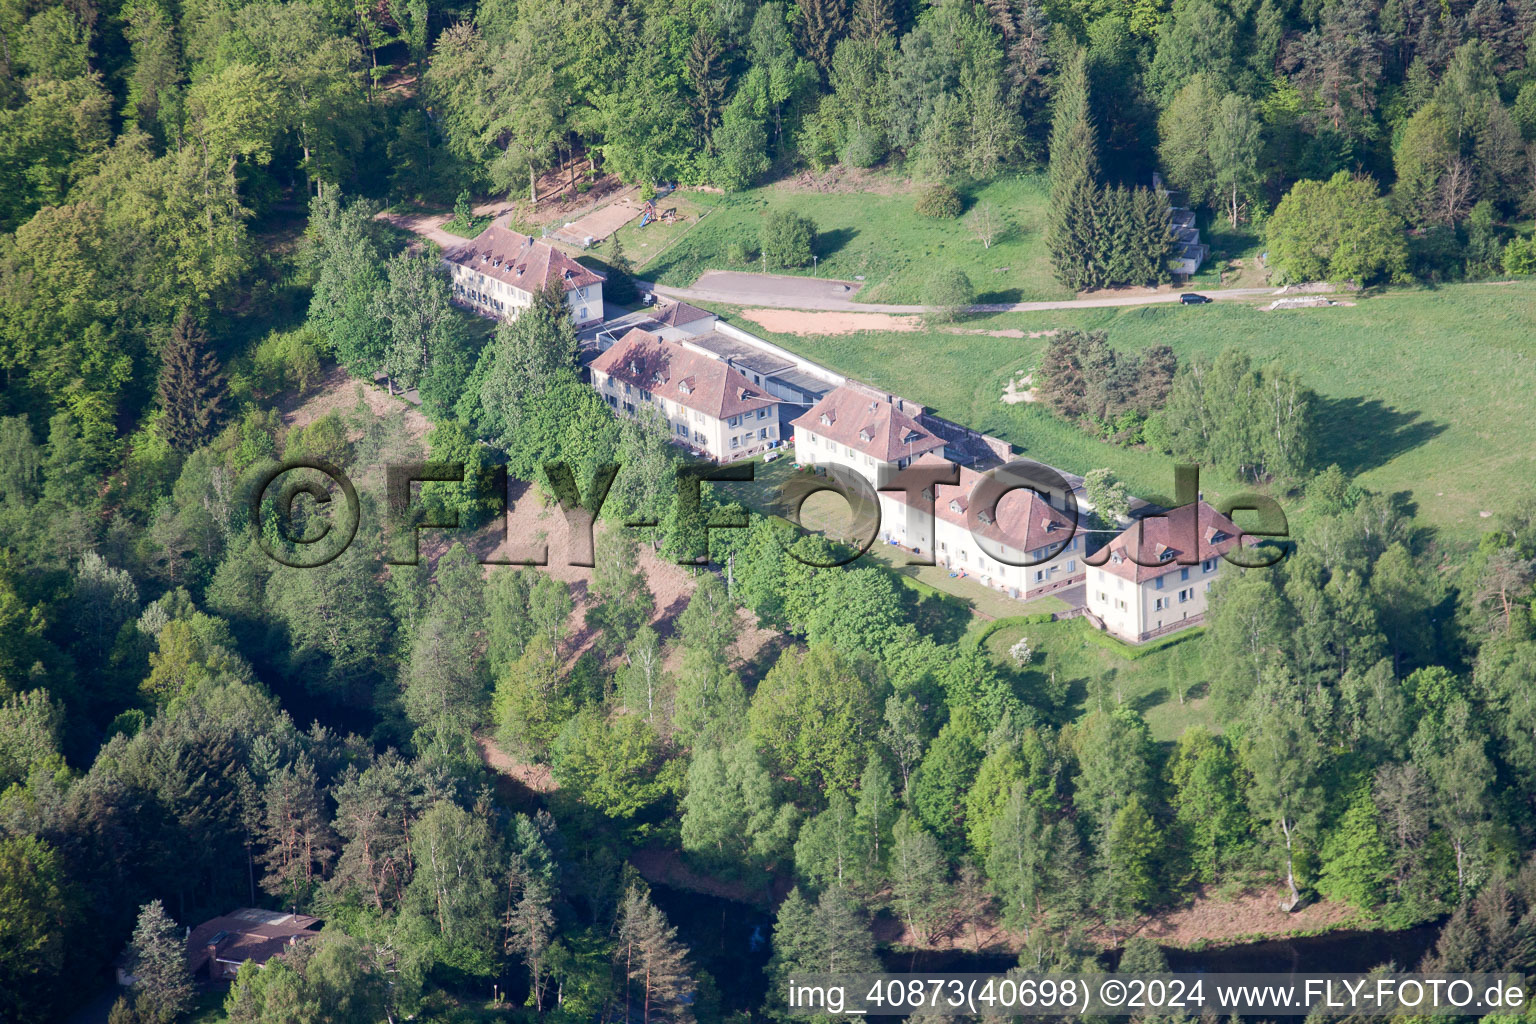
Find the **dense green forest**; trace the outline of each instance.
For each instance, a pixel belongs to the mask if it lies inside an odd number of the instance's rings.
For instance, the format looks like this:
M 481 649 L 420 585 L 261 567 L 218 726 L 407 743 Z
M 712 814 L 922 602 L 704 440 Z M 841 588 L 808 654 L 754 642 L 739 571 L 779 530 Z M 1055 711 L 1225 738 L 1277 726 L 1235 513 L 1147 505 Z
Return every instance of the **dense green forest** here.
M 1525 0 L 1083 0 L 827 0 L 375 2 L 3 0 L 0 25 L 0 1016 L 54 1021 L 107 982 L 119 954 L 140 979 L 113 1010 L 114 1024 L 184 1020 L 200 999 L 180 960 L 180 929 L 244 905 L 296 910 L 324 918 L 325 931 L 199 1007 L 200 1019 L 240 1022 L 479 1019 L 493 990 L 517 1019 L 683 1021 L 782 1017 L 777 996 L 741 1006 L 742 977 L 710 977 L 630 858 L 658 852 L 688 875 L 773 906 L 769 976 L 873 967 L 884 948 L 992 943 L 1030 970 L 1073 970 L 1120 946 L 1152 914 L 1253 886 L 1293 907 L 1327 899 L 1384 928 L 1445 921 L 1429 963 L 1445 969 L 1533 969 L 1536 938 L 1536 508 L 1508 510 L 1469 548 L 1438 538 L 1399 495 L 1374 494 L 1312 461 L 1306 430 L 1242 431 L 1232 394 L 1295 386 L 1294 369 L 1120 356 L 1101 338 L 1067 337 L 1052 352 L 1051 407 L 1108 438 L 1198 456 L 1304 506 L 1287 559 L 1275 569 L 1225 573 L 1198 644 L 1213 727 L 1159 744 L 1112 676 L 1068 680 L 1039 669 L 1027 641 L 994 658 L 982 625 L 874 563 L 825 568 L 846 553 L 706 484 L 703 508 L 678 501 L 665 425 L 617 420 L 580 378 L 576 340 L 556 293 L 495 329 L 451 307 L 436 251 L 377 218 L 383 207 L 445 209 L 465 191 L 517 199 L 521 216 L 603 178 L 741 189 L 835 163 L 920 184 L 926 216 L 954 216 L 961 195 L 999 177 L 1049 171 L 1051 266 L 1069 289 L 1163 280 L 1171 239 L 1150 175 L 1157 169 L 1202 217 L 1259 233 L 1280 275 L 1382 284 L 1532 272 L 1536 248 L 1520 231 L 1536 193 L 1536 4 Z M 504 467 L 522 501 L 557 508 L 563 462 L 582 496 L 622 464 L 598 526 L 596 568 L 578 581 L 515 564 L 486 568 L 452 535 L 409 565 L 383 530 L 385 462 L 464 462 L 469 482 L 424 485 L 425 514 L 485 530 L 503 506 L 484 485 Z M 342 512 L 302 500 L 286 537 L 274 496 L 254 537 L 249 490 L 277 459 L 346 466 L 362 493 L 356 541 L 321 568 L 287 568 L 267 554 Z M 668 607 L 655 596 L 663 568 L 686 581 Z M 1127 963 L 1156 966 L 1158 950 L 1131 938 Z M 391 397 L 400 386 L 420 392 L 420 413 Z

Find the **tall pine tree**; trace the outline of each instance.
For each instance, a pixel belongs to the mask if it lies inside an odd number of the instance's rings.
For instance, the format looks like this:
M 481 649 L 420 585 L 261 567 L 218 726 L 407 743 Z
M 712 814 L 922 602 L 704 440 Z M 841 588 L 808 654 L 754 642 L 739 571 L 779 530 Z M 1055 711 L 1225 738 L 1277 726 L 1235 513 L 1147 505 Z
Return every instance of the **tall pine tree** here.
M 1048 240 L 1053 268 L 1059 281 L 1075 291 L 1103 284 L 1099 255 L 1098 207 L 1100 197 L 1096 181 L 1099 172 L 1097 132 L 1093 122 L 1086 51 L 1079 50 L 1072 58 L 1058 83 L 1050 147 L 1051 204 L 1049 213 Z
M 164 414 L 162 428 L 169 443 L 178 451 L 190 452 L 211 436 L 223 412 L 224 380 L 218 360 L 207 348 L 207 337 L 189 311 L 184 310 L 178 318 L 162 354 L 162 363 L 158 383 L 158 398 Z

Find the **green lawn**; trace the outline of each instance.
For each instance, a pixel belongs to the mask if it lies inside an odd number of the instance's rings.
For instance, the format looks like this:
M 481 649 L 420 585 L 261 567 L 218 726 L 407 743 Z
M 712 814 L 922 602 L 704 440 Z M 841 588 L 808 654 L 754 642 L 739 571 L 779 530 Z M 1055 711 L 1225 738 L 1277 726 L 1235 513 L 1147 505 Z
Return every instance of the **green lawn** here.
M 1067 717 L 1074 718 L 1093 701 L 1128 703 L 1143 713 L 1156 740 L 1174 741 L 1190 724 L 1215 728 L 1204 695 L 1206 681 L 1198 633 L 1180 635 L 1136 658 L 1128 657 L 1113 640 L 1106 646 L 1089 637 L 1093 630 L 1084 619 L 1038 623 L 1008 623 L 991 634 L 983 645 L 1002 666 L 1014 667 L 1008 651 L 1020 638 L 1027 638 L 1035 655 L 1023 674 L 1026 683 L 1067 690 Z
M 792 273 L 839 279 L 865 278 L 867 284 L 857 295 L 862 302 L 925 303 L 927 286 L 937 267 L 957 266 L 967 273 L 984 303 L 1071 298 L 1071 294 L 1052 278 L 1043 235 L 1048 197 L 1044 176 L 1034 175 L 1001 180 L 966 194 L 967 210 L 984 200 L 1001 213 L 1007 226 L 987 249 L 970 233 L 963 219 L 933 220 L 914 212 L 915 191 L 873 192 L 817 192 L 781 182 L 733 195 L 690 194 L 688 198 L 711 208 L 709 213 L 660 256 L 644 266 L 661 285 L 690 286 L 703 271 L 713 269 L 759 269 L 757 265 L 732 266 L 726 255 L 733 240 L 757 251 L 761 223 L 768 212 L 789 209 L 812 218 L 819 230 L 818 264 Z M 638 268 L 641 259 L 627 232 L 623 244 Z
M 1041 331 L 1059 327 L 1104 328 L 1116 348 L 1136 349 L 1155 343 L 1169 343 L 1181 357 L 1210 357 L 1229 345 L 1247 350 L 1257 362 L 1277 360 L 1299 373 L 1321 396 L 1321 455 L 1376 491 L 1409 493 L 1423 521 L 1462 541 L 1488 526 L 1489 518 L 1536 494 L 1536 450 L 1523 433 L 1536 414 L 1536 281 L 1507 285 L 1466 283 L 1433 290 L 1394 291 L 1360 300 L 1357 306 L 1270 312 L 1250 303 L 1220 303 L 1198 307 L 1171 305 L 1005 314 L 969 321 L 968 329 Z M 1077 472 L 1108 465 L 1139 495 L 1155 500 L 1171 498 L 1172 470 L 1169 460 L 1151 452 L 1122 449 L 1098 441 L 1031 404 L 1004 404 L 999 400 L 1007 379 L 1036 367 L 1045 339 L 919 332 L 854 334 L 832 337 L 773 336 L 772 340 L 836 369 L 923 403 L 959 423 L 1009 439 L 1027 456 Z M 1209 495 L 1233 492 L 1234 483 L 1208 470 L 1201 478 Z
M 625 255 L 636 271 L 644 271 L 648 278 L 654 273 L 656 260 L 665 254 L 681 238 L 702 227 L 704 220 L 714 212 L 714 196 L 697 194 L 681 194 L 675 192 L 655 201 L 658 211 L 676 210 L 675 219 L 668 221 L 659 219 L 642 226 L 640 216 L 632 220 L 613 233 L 621 240 Z M 605 259 L 611 254 L 612 240 L 605 240 L 592 250 Z

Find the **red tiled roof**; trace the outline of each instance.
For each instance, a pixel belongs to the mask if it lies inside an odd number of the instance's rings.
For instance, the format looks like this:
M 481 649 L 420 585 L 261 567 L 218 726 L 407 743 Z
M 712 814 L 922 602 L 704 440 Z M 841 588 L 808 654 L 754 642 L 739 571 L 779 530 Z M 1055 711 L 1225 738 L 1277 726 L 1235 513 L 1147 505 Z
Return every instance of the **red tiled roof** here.
M 872 456 L 883 462 L 893 462 L 942 448 L 946 443 L 892 403 L 845 385 L 830 392 L 806 413 L 792 422 L 793 426 Z
M 1016 489 L 1005 494 L 997 503 L 995 523 L 978 523 L 978 533 L 1021 553 L 1062 544 L 1072 536 L 1073 521 L 1067 514 L 1051 506 L 1032 490 Z M 985 475 L 966 467 L 959 467 L 958 485 L 939 484 L 935 488 L 934 514 L 938 518 L 969 530 L 968 511 L 972 494 Z M 913 461 L 914 466 L 944 465 L 948 462 L 935 453 L 927 453 Z
M 444 259 L 506 283 L 530 294 L 539 291 L 550 282 L 558 282 L 564 292 L 604 281 L 604 275 L 585 267 L 556 248 L 515 231 L 495 221 L 471 241 L 448 250 L 444 255 Z
M 1240 544 L 1241 530 L 1227 517 L 1222 515 L 1206 502 L 1200 501 L 1171 510 L 1165 515 L 1138 520 L 1108 543 L 1106 550 L 1108 554 L 1100 569 L 1138 584 L 1224 554 Z
M 321 921 L 311 916 L 242 908 L 224 916 L 207 921 L 193 929 L 187 941 L 187 952 L 190 970 L 195 974 L 205 967 L 211 957 L 235 963 L 250 959 L 262 965 L 297 939 L 309 939 L 319 934 L 313 928 Z
M 723 362 L 658 337 L 636 327 L 592 362 L 591 369 L 719 419 L 725 419 L 774 405 L 779 401 Z
M 713 319 L 715 314 L 681 301 L 677 301 L 648 311 L 648 315 L 657 323 L 667 326 L 678 327 L 705 319 Z

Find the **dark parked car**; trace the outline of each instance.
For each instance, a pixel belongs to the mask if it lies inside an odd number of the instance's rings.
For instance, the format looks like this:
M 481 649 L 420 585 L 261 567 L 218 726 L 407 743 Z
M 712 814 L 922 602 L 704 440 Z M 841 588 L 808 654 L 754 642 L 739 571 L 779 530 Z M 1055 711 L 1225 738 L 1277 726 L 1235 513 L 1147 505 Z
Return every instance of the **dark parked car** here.
M 1184 304 L 1203 304 L 1213 301 L 1211 298 L 1197 293 L 1184 293 L 1180 295 L 1180 302 Z

